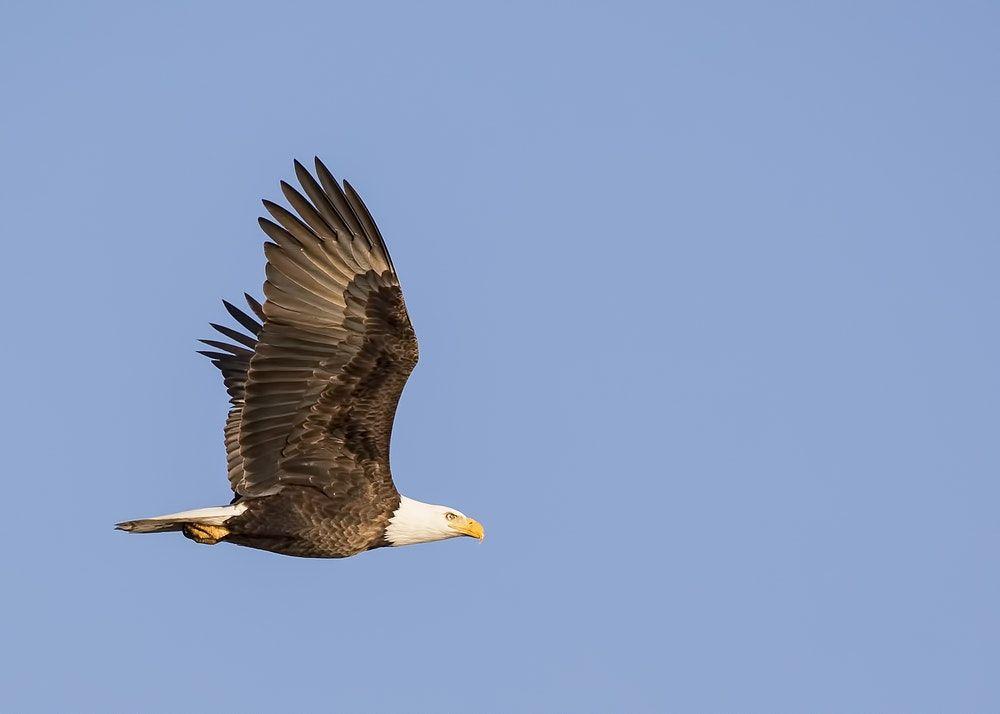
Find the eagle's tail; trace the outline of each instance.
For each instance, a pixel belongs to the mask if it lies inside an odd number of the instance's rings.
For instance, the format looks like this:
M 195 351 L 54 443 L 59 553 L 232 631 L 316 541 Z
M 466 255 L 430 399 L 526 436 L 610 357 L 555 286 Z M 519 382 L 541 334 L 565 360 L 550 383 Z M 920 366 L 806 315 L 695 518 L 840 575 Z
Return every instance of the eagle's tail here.
M 115 529 L 133 533 L 152 533 L 178 531 L 182 529 L 184 523 L 176 521 L 167 521 L 156 518 L 151 518 L 147 519 L 139 519 L 117 523 Z
M 134 533 L 150 533 L 182 531 L 188 536 L 200 542 L 213 543 L 223 538 L 229 531 L 223 526 L 227 520 L 244 512 L 247 506 L 243 502 L 227 506 L 205 508 L 118 523 L 116 529 Z

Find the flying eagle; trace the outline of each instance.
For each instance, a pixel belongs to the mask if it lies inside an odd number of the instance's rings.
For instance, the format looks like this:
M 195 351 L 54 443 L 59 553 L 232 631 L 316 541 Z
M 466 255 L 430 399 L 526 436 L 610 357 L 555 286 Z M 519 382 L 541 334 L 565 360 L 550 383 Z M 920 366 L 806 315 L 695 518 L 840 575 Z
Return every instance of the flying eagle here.
M 262 202 L 275 221 L 260 217 L 259 224 L 272 242 L 265 242 L 266 272 L 263 306 L 247 294 L 247 304 L 257 319 L 224 300 L 227 311 L 249 334 L 212 323 L 212 327 L 233 342 L 201 340 L 214 351 L 202 351 L 222 373 L 231 404 L 224 430 L 229 482 L 235 495 L 231 504 L 118 523 L 116 528 L 135 533 L 179 531 L 197 543 L 214 544 L 222 541 L 292 556 L 338 558 L 385 546 L 398 546 L 464 536 L 483 539 L 483 526 L 454 508 L 424 503 L 401 495 L 394 486 L 389 463 L 391 430 L 399 396 L 418 359 L 418 347 L 396 272 L 383 239 L 363 201 L 346 180 L 342 188 L 321 161 L 315 159 L 316 179 L 297 160 L 293 167 L 305 195 L 283 181 L 281 191 L 298 216 L 271 201 Z

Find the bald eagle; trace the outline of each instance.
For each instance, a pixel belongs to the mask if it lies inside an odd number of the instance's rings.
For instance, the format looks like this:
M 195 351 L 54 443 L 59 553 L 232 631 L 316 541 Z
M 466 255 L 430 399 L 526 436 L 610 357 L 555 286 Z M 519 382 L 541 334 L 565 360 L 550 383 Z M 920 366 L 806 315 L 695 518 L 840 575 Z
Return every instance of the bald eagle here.
M 317 157 L 314 176 L 296 160 L 293 167 L 304 194 L 283 181 L 280 189 L 297 215 L 266 199 L 263 205 L 274 220 L 258 219 L 270 241 L 264 243 L 266 274 L 263 305 L 246 294 L 251 315 L 224 300 L 227 311 L 247 333 L 212 323 L 212 327 L 231 341 L 203 340 L 213 351 L 202 351 L 221 372 L 232 404 L 224 428 L 229 483 L 235 495 L 230 505 L 198 509 L 119 523 L 116 528 L 133 533 L 179 532 L 201 544 L 229 543 L 300 557 L 343 558 L 383 546 L 398 546 L 465 536 L 483 539 L 483 525 L 453 508 L 425 503 L 402 496 L 394 486 L 389 464 L 390 438 L 398 399 L 418 357 L 418 347 L 396 272 L 382 236 L 357 192 L 345 181 L 342 186 Z

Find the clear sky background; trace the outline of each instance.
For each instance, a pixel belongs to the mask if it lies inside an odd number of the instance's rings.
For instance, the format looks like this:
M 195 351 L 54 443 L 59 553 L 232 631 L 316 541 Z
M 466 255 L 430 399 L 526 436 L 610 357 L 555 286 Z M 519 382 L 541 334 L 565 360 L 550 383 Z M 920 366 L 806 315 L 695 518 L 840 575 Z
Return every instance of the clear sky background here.
M 0 45 L 0 206 L 3 218 L 3 564 L 0 709 L 7 711 L 845 711 L 997 711 L 1000 707 L 1000 283 L 1000 8 L 992 2 L 713 3 L 4 3 Z M 201 547 L 177 535 L 135 537 L 111 530 L 114 521 L 227 502 L 221 430 L 227 403 L 218 372 L 193 350 L 229 300 L 261 289 L 260 197 L 279 198 L 278 181 L 316 154 L 359 188 L 389 241 L 421 344 L 421 359 L 399 406 L 392 465 L 403 493 L 457 507 L 485 522 L 488 537 L 376 552 L 341 561 L 298 560 L 226 545 Z

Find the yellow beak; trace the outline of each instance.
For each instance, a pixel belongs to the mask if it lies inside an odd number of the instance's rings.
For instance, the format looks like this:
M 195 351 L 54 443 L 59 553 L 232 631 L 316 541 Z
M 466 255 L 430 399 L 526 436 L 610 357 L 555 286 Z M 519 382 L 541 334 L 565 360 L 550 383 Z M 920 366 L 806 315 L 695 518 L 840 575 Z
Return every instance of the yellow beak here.
M 484 527 L 477 521 L 468 517 L 464 522 L 451 526 L 456 530 L 464 535 L 476 538 L 481 541 L 484 539 Z

